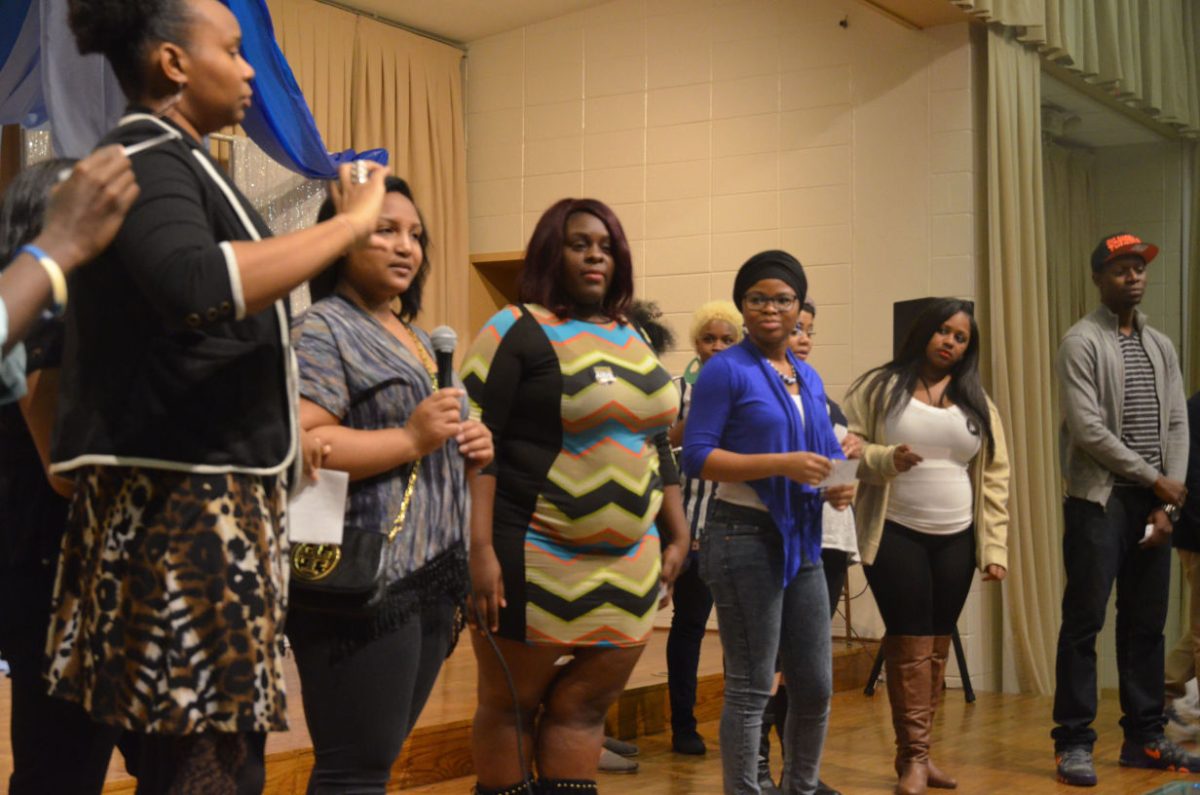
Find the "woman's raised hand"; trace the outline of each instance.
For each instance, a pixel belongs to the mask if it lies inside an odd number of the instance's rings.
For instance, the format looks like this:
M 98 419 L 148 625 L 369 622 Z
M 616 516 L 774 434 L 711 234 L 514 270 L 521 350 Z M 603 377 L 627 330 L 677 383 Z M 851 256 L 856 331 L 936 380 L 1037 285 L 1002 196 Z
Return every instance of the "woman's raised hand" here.
M 809 452 L 794 452 L 787 454 L 787 463 L 783 474 L 790 479 L 808 485 L 815 486 L 825 479 L 832 470 L 832 461 L 824 456 Z
M 354 164 L 343 164 L 338 168 L 338 179 L 330 184 L 330 194 L 339 216 L 345 219 L 352 226 L 357 244 L 364 242 L 375 230 L 385 194 L 384 180 L 390 173 L 388 168 L 375 163 L 366 162 L 368 177 L 366 183 L 356 183 L 353 178 Z

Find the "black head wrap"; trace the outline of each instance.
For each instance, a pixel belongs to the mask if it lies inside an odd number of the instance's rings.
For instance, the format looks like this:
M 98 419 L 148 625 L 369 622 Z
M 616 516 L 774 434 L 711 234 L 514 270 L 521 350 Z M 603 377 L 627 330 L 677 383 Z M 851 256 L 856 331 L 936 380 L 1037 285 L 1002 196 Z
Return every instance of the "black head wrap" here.
M 799 301 L 802 305 L 807 295 L 807 280 L 801 263 L 790 254 L 780 250 L 769 250 L 754 255 L 741 266 L 735 279 L 733 290 L 733 300 L 740 310 L 743 297 L 751 286 L 765 279 L 780 279 L 793 288 Z

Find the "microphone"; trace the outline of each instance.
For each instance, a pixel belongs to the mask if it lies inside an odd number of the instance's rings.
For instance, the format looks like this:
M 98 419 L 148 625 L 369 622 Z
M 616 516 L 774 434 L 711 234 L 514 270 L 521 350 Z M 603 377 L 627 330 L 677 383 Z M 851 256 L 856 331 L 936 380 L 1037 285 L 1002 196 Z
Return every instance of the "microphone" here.
M 439 390 L 453 386 L 453 356 L 457 341 L 457 335 L 454 329 L 444 325 L 436 328 L 430 333 L 431 343 L 436 357 L 437 377 L 437 384 Z

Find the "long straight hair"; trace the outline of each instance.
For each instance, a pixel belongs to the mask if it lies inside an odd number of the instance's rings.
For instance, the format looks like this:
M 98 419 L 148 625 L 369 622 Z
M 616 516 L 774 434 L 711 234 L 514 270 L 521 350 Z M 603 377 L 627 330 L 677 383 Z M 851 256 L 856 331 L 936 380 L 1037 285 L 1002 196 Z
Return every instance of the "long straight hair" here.
M 28 243 L 40 234 L 52 187 L 56 184 L 58 172 L 75 164 L 74 160 L 62 158 L 48 160 L 25 168 L 12 180 L 4 194 L 0 210 L 0 268 L 6 267 L 21 246 Z
M 852 384 L 850 392 L 864 389 L 867 401 L 878 416 L 887 416 L 896 411 L 912 397 L 919 379 L 919 370 L 925 358 L 928 344 L 933 335 L 951 317 L 961 312 L 968 316 L 970 327 L 970 338 L 965 353 L 950 371 L 950 381 L 945 393 L 966 415 L 969 429 L 973 434 L 986 436 L 989 446 L 989 457 L 995 446 L 987 397 L 979 377 L 979 329 L 973 313 L 973 302 L 950 298 L 940 298 L 931 302 L 916 318 L 906 337 L 896 358 L 863 374 Z

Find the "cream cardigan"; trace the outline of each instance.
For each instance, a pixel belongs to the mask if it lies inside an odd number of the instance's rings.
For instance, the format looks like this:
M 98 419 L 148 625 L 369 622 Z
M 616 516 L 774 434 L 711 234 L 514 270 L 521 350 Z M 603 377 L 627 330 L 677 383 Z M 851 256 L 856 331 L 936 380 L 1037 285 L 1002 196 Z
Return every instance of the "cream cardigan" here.
M 844 407 L 851 431 L 864 439 L 863 456 L 858 470 L 859 482 L 855 504 L 859 552 L 864 565 L 872 565 L 881 540 L 887 511 L 891 480 L 898 474 L 894 462 L 895 445 L 888 445 L 885 430 L 885 416 L 879 415 L 866 399 L 866 389 L 859 388 L 847 395 Z M 1007 568 L 1008 500 L 1010 471 L 1003 427 L 996 408 L 989 397 L 988 404 L 995 444 L 989 461 L 987 438 L 983 438 L 979 451 L 970 463 L 975 508 L 976 560 L 980 571 L 993 564 Z

